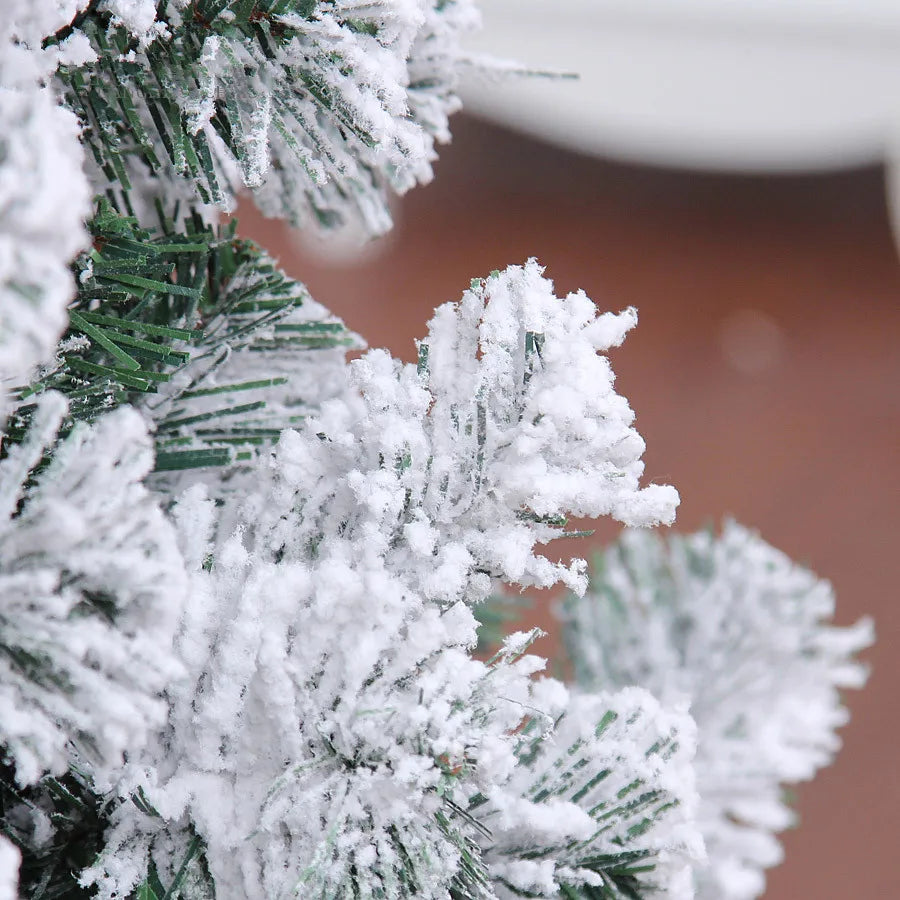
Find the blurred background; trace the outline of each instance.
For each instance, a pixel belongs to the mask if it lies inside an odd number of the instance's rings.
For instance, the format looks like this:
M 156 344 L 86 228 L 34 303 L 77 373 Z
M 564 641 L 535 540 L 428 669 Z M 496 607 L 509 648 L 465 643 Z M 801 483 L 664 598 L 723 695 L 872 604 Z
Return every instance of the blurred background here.
M 866 654 L 873 672 L 867 689 L 847 697 L 852 716 L 837 763 L 797 791 L 801 827 L 784 835 L 786 862 L 770 872 L 767 900 L 900 898 L 900 868 L 894 855 L 900 834 L 900 681 L 897 510 L 900 493 L 900 268 L 890 226 L 893 135 L 900 132 L 900 1 L 887 0 L 484 0 L 486 28 L 476 46 L 540 69 L 582 72 L 580 81 L 472 76 L 463 93 L 472 116 L 455 117 L 452 145 L 442 150 L 434 182 L 397 202 L 395 231 L 357 252 L 335 240 L 319 245 L 243 207 L 240 229 L 270 249 L 286 269 L 370 342 L 410 362 L 435 305 L 457 299 L 472 278 L 536 255 L 561 295 L 581 287 L 603 310 L 637 306 L 641 323 L 612 358 L 620 392 L 630 400 L 647 445 L 647 479 L 675 484 L 683 497 L 676 528 L 687 532 L 732 515 L 835 584 L 841 625 L 869 613 L 876 619 L 877 645 Z M 550 555 L 584 554 L 616 533 L 603 522 L 593 539 L 548 548 Z M 552 596 L 537 596 L 531 619 L 552 631 Z M 551 656 L 558 649 L 551 636 L 538 649 Z

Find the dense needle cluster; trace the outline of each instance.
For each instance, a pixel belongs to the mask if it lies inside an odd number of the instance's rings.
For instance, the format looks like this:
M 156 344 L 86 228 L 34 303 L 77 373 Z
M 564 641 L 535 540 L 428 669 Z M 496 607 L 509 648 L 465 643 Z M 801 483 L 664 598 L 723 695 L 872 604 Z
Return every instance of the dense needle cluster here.
M 121 409 L 101 419 L 94 427 L 76 426 L 38 475 L 34 472 L 57 433 L 66 410 L 64 398 L 54 393 L 43 398 L 28 434 L 0 463 L 0 591 L 4 599 L 0 616 L 0 741 L 21 785 L 33 784 L 45 773 L 62 774 L 70 763 L 70 751 L 89 761 L 99 780 L 122 763 L 124 753 L 142 745 L 148 732 L 165 720 L 165 706 L 158 695 L 181 671 L 169 648 L 184 598 L 184 578 L 173 529 L 141 482 L 153 463 L 144 421 L 132 410 Z
M 678 496 L 669 488 L 638 489 L 640 441 L 630 427 L 632 412 L 612 388 L 609 368 L 597 352 L 621 341 L 633 315 L 599 317 L 583 294 L 558 300 L 534 263 L 477 282 L 459 304 L 440 308 L 420 349 L 420 364 L 403 366 L 376 350 L 351 365 L 348 395 L 323 403 L 318 415 L 283 435 L 254 492 L 227 500 L 224 515 L 195 487 L 174 511 L 192 572 L 191 601 L 176 644 L 192 676 L 173 691 L 171 723 L 148 762 L 139 756 L 124 774 L 127 791 L 138 790 L 153 814 L 127 803 L 118 809 L 107 852 L 89 874 L 106 897 L 125 895 L 144 879 L 150 858 L 165 882 L 179 867 L 170 847 L 185 847 L 198 834 L 217 896 L 282 897 L 301 884 L 306 896 L 449 896 L 455 885 L 485 899 L 506 880 L 521 840 L 543 854 L 540 867 L 514 866 L 518 887 L 547 893 L 564 878 L 577 885 L 591 868 L 568 863 L 574 839 L 596 852 L 590 809 L 601 809 L 594 792 L 534 800 L 528 788 L 559 752 L 573 750 L 594 775 L 610 753 L 616 754 L 617 776 L 596 789 L 608 801 L 639 776 L 656 790 L 652 804 L 621 809 L 602 845 L 608 867 L 622 866 L 620 838 L 635 821 L 653 825 L 652 850 L 667 849 L 683 868 L 699 846 L 683 817 L 692 799 L 691 780 L 670 775 L 689 755 L 691 725 L 677 727 L 644 695 L 628 698 L 628 714 L 615 711 L 622 698 L 591 698 L 596 722 L 575 712 L 557 734 L 554 724 L 567 708 L 562 685 L 530 680 L 544 663 L 523 653 L 528 641 L 513 640 L 490 665 L 470 657 L 477 630 L 471 606 L 487 599 L 493 576 L 522 584 L 580 583 L 581 575 L 534 555 L 534 544 L 560 531 L 545 521 L 571 510 L 647 521 L 671 517 Z M 573 733 L 569 721 L 592 729 L 610 714 L 634 725 L 630 740 L 596 744 Z M 683 730 L 681 749 L 646 765 L 643 754 L 671 731 Z M 587 378 L 572 379 L 563 359 L 585 366 Z M 523 337 L 533 330 L 544 338 L 539 353 Z M 567 446 L 556 458 L 544 449 L 549 439 Z M 518 729 L 529 720 L 528 750 Z M 519 474 L 542 466 L 542 479 Z M 636 717 L 651 734 L 642 743 Z
M 5 0 L 0 9 L 0 221 L 0 375 L 24 372 L 50 355 L 66 323 L 66 307 L 74 290 L 69 264 L 87 241 L 84 221 L 90 210 L 90 187 L 82 171 L 83 159 L 78 122 L 72 112 L 61 107 L 44 83 L 57 58 L 39 50 L 41 36 L 65 22 L 65 16 L 52 9 L 56 4 L 33 4 L 28 0 Z M 31 53 L 21 42 L 27 39 L 35 48 Z M 0 412 L 3 407 L 2 387 L 0 383 Z
M 244 2 L 220 0 L 170 0 L 166 2 L 109 0 L 88 6 L 98 12 L 81 18 L 64 41 L 78 40 L 90 65 L 65 67 L 61 73 L 66 98 L 86 126 L 84 138 L 90 148 L 94 183 L 116 193 L 134 188 L 133 201 L 170 207 L 177 198 L 231 208 L 236 191 L 250 187 L 264 213 L 284 216 L 297 225 L 355 225 L 374 235 L 391 227 L 386 195 L 430 180 L 435 141 L 449 140 L 447 116 L 459 106 L 454 91 L 458 69 L 465 58 L 459 39 L 479 22 L 471 0 L 382 2 L 287 0 Z
M 774 834 L 793 823 L 792 811 L 785 805 L 783 786 L 810 778 L 832 759 L 840 744 L 834 731 L 848 720 L 838 690 L 863 686 L 867 672 L 853 657 L 872 642 L 872 622 L 865 619 L 846 629 L 827 624 L 835 609 L 831 586 L 795 564 L 748 529 L 728 521 L 719 537 L 708 531 L 664 540 L 650 533 L 630 532 L 598 558 L 589 590 L 583 597 L 570 597 L 563 610 L 564 637 L 579 685 L 587 689 L 640 685 L 664 702 L 687 699 L 699 733 L 695 765 L 700 802 L 698 818 L 711 863 L 698 872 L 698 897 L 704 900 L 752 900 L 764 891 L 764 869 L 780 861 L 783 854 Z
M 578 595 L 589 585 L 584 561 L 555 562 L 544 548 L 576 517 L 608 516 L 635 528 L 672 523 L 679 498 L 673 487 L 640 484 L 644 444 L 606 356 L 638 321 L 634 310 L 601 314 L 581 291 L 559 299 L 535 260 L 474 280 L 458 302 L 439 306 L 411 366 L 378 349 L 345 361 L 363 342 L 221 217 L 246 188 L 263 210 L 309 227 L 378 234 L 390 226 L 389 195 L 430 179 L 435 142 L 446 141 L 465 34 L 478 20 L 468 0 L 0 0 L 0 898 L 404 900 L 601 900 L 757 896 L 776 849 L 769 831 L 787 822 L 777 785 L 809 776 L 835 752 L 834 729 L 845 720 L 835 690 L 863 681 L 852 655 L 868 641 L 867 625 L 846 633 L 822 624 L 832 609 L 826 587 L 735 526 L 723 536 L 660 544 L 637 533 L 610 552 L 587 597 L 566 607 L 576 686 L 543 676 L 544 661 L 528 652 L 536 633 L 511 634 L 489 660 L 476 655 L 479 609 L 501 585 L 546 587 L 561 582 Z

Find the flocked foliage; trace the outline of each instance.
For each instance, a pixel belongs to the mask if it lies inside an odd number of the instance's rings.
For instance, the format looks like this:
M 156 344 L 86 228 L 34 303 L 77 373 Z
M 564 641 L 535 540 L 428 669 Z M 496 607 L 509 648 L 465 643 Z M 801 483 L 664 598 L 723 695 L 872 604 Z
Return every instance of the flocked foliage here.
M 840 743 L 834 731 L 848 720 L 838 689 L 862 687 L 866 670 L 853 657 L 873 640 L 871 621 L 863 620 L 848 629 L 828 624 L 835 608 L 831 585 L 793 563 L 752 531 L 728 522 L 719 537 L 709 531 L 665 539 L 634 531 L 598 557 L 589 592 L 583 598 L 571 597 L 564 607 L 564 636 L 578 683 L 588 690 L 640 684 L 665 702 L 687 699 L 698 728 L 697 785 L 700 794 L 699 821 L 709 854 L 709 868 L 698 871 L 698 896 L 704 900 L 750 900 L 763 892 L 765 869 L 781 860 L 781 849 L 774 835 L 794 820 L 784 800 L 784 785 L 808 779 L 830 762 Z
M 178 197 L 231 208 L 235 192 L 243 186 L 252 189 L 263 211 L 302 225 L 356 224 L 373 234 L 390 227 L 387 191 L 402 191 L 430 178 L 435 140 L 448 140 L 447 116 L 459 105 L 454 93 L 463 34 L 478 22 L 471 0 L 411 0 L 404 2 L 341 0 L 176 0 L 159 3 L 93 2 L 58 38 L 70 41 L 75 34 L 85 44 L 81 63 L 59 69 L 66 99 L 86 126 L 84 138 L 96 170 L 95 180 L 127 205 L 148 202 L 170 203 Z
M 54 61 L 25 51 L 15 38 L 23 33 L 39 39 L 45 29 L 66 20 L 48 4 L 33 4 L 28 0 L 6 0 L 0 11 L 0 218 L 0 412 L 5 379 L 27 377 L 31 367 L 49 357 L 66 321 L 65 309 L 73 290 L 73 278 L 68 266 L 77 252 L 85 246 L 87 234 L 82 223 L 89 210 L 90 188 L 82 169 L 83 152 L 78 139 L 78 121 L 72 113 L 58 105 L 51 91 L 42 84 Z
M 739 530 L 663 545 L 628 537 L 647 565 L 632 572 L 622 549 L 607 556 L 627 608 L 600 630 L 596 590 L 570 612 L 578 687 L 541 676 L 545 662 L 528 652 L 534 632 L 508 636 L 489 660 L 477 656 L 478 618 L 497 585 L 586 588 L 586 564 L 555 561 L 545 545 L 567 532 L 568 516 L 610 516 L 632 527 L 672 522 L 679 497 L 671 486 L 641 485 L 643 444 L 627 401 L 616 392 L 607 355 L 636 323 L 635 311 L 600 314 L 582 292 L 558 299 L 534 260 L 474 281 L 458 303 L 439 307 L 412 366 L 375 349 L 349 365 L 344 354 L 363 343 L 222 216 L 247 188 L 263 211 L 315 229 L 349 227 L 369 236 L 389 228 L 390 195 L 430 179 L 436 143 L 448 140 L 464 34 L 478 22 L 471 0 L 0 0 L 0 900 L 307 898 L 311 900 L 450 900 L 680 898 L 753 896 L 774 845 L 765 829 L 786 822 L 776 785 L 808 776 L 834 752 L 833 728 L 844 720 L 834 691 L 862 677 L 850 657 L 868 634 L 820 628 L 831 597 L 817 581 Z M 745 664 L 730 672 L 729 702 L 696 702 L 734 640 L 729 623 L 741 622 Z M 756 715 L 773 682 L 757 678 L 757 655 L 798 687 L 778 697 L 771 722 Z M 685 620 L 701 635 L 696 658 L 678 655 Z
M 614 694 L 577 694 L 569 699 L 550 736 L 525 731 L 517 749 L 518 763 L 507 790 L 478 797 L 469 809 L 491 836 L 485 843 L 485 858 L 499 898 L 533 897 L 590 900 L 648 895 L 661 898 L 691 898 L 692 865 L 704 860 L 703 845 L 694 823 L 696 799 L 692 767 L 695 725 L 684 708 L 662 709 L 648 692 L 629 687 Z
M 200 838 L 205 865 L 220 897 L 330 896 L 447 897 L 460 881 L 473 896 L 494 897 L 479 840 L 491 832 L 466 809 L 476 793 L 497 798 L 519 764 L 517 728 L 527 714 L 536 716 L 542 734 L 560 712 L 548 701 L 557 691 L 528 679 L 543 664 L 513 642 L 489 665 L 470 657 L 476 625 L 470 605 L 486 599 L 493 574 L 521 583 L 578 582 L 580 574 L 533 555 L 534 544 L 561 531 L 539 518 L 574 511 L 646 519 L 671 516 L 677 497 L 670 488 L 637 488 L 641 442 L 630 428 L 632 413 L 611 387 L 609 367 L 596 351 L 620 342 L 633 317 L 600 317 L 581 293 L 559 302 L 534 263 L 476 283 L 459 304 L 438 309 L 417 365 L 402 366 L 376 350 L 350 366 L 359 395 L 333 399 L 298 430 L 284 432 L 269 468 L 268 482 L 224 517 L 195 488 L 174 510 L 193 569 L 191 599 L 177 643 L 191 677 L 173 697 L 172 714 L 154 755 L 138 759 L 124 777 L 125 793 L 139 789 L 147 807 L 119 806 L 107 851 L 90 874 L 104 897 L 126 893 L 147 878 L 150 859 L 163 884 L 176 877 L 193 834 Z M 658 776 L 640 768 L 647 745 L 637 755 L 623 747 L 615 784 Z M 518 784 L 505 810 L 527 830 L 547 809 L 520 799 Z M 523 474 L 538 464 L 547 468 L 542 492 L 526 491 Z M 611 810 L 612 839 L 628 832 L 630 812 Z M 567 365 L 585 366 L 591 381 L 567 379 Z M 648 829 L 665 827 L 653 810 L 640 810 Z M 586 815 L 573 804 L 557 816 L 576 816 L 576 834 Z M 556 458 L 545 449 L 551 439 L 568 447 Z M 236 522 L 232 535 L 216 531 L 222 520 Z M 576 493 L 573 472 L 591 473 Z M 539 355 L 533 348 L 536 328 L 544 337 Z M 643 714 L 658 728 L 653 708 Z
M 342 389 L 343 354 L 360 341 L 311 297 L 303 286 L 285 277 L 265 254 L 249 241 L 236 239 L 233 226 L 214 230 L 195 218 L 187 220 L 183 234 L 154 234 L 140 227 L 133 218 L 119 215 L 102 200 L 90 222 L 93 247 L 77 261 L 78 291 L 69 308 L 69 325 L 54 357 L 41 368 L 35 380 L 12 393 L 17 414 L 8 423 L 7 434 L 14 439 L 25 432 L 34 397 L 50 390 L 65 393 L 70 403 L 67 425 L 75 421 L 89 422 L 123 402 L 136 406 L 155 423 L 157 473 L 216 466 L 221 482 L 234 478 L 234 468 L 275 442 L 282 429 L 302 419 L 308 409 Z M 302 365 L 304 358 L 315 359 L 315 365 Z
M 638 487 L 644 443 L 632 426 L 633 414 L 624 398 L 614 392 L 608 359 L 599 352 L 619 344 L 636 319 L 633 311 L 597 316 L 593 303 L 581 292 L 560 301 L 534 261 L 475 282 L 459 303 L 440 306 L 419 349 L 419 365 L 400 365 L 383 351 L 373 351 L 350 367 L 349 380 L 361 395 L 324 404 L 302 444 L 283 463 L 297 483 L 298 502 L 304 504 L 309 540 L 316 543 L 335 529 L 345 538 L 375 530 L 389 539 L 386 551 L 417 572 L 427 598 L 441 602 L 460 596 L 478 600 L 488 595 L 492 575 L 520 584 L 546 586 L 562 579 L 573 586 L 581 584 L 583 564 L 576 560 L 569 568 L 532 553 L 534 546 L 563 534 L 566 515 L 611 515 L 627 523 L 648 525 L 672 520 L 679 496 L 670 486 Z M 457 573 L 471 567 L 477 576 L 472 589 Z M 285 529 L 284 541 L 299 540 Z
M 32 784 L 44 773 L 65 773 L 73 745 L 100 778 L 121 764 L 124 752 L 140 746 L 149 730 L 161 724 L 166 712 L 158 694 L 180 668 L 167 649 L 184 597 L 185 578 L 172 527 L 141 483 L 153 461 L 142 418 L 129 409 L 109 414 L 92 429 L 78 427 L 45 458 L 65 413 L 65 402 L 59 394 L 47 394 L 40 404 L 27 437 L 0 462 L 0 660 L 0 743 L 20 785 Z

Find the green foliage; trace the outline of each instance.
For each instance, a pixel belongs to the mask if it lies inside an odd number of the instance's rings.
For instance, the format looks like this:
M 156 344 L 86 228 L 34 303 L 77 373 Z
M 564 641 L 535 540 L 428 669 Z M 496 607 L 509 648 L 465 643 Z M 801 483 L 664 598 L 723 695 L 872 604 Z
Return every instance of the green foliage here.
M 166 233 L 156 234 L 139 226 L 134 218 L 119 215 L 102 199 L 90 224 L 94 248 L 77 263 L 79 289 L 55 364 L 47 366 L 36 381 L 17 392 L 18 405 L 6 428 L 9 440 L 22 439 L 35 408 L 34 397 L 47 390 L 61 391 L 71 404 L 62 435 L 77 421 L 90 421 L 119 404 L 129 403 L 147 410 L 157 422 L 157 472 L 224 464 L 250 458 L 256 449 L 269 444 L 297 417 L 276 415 L 264 399 L 241 400 L 256 391 L 270 396 L 290 379 L 274 363 L 277 355 L 349 347 L 357 341 L 337 319 L 311 319 L 305 312 L 314 307 L 305 288 L 282 274 L 269 257 L 251 242 L 235 238 L 234 223 L 216 229 L 207 226 L 195 215 L 187 218 L 181 234 L 170 221 Z M 259 379 L 218 381 L 216 376 L 231 354 L 240 348 L 273 360 L 274 371 Z
M 188 180 L 203 203 L 227 204 L 229 192 L 221 182 L 205 130 L 192 127 L 191 118 L 177 99 L 198 95 L 203 92 L 201 59 L 205 40 L 212 35 L 257 46 L 261 60 L 275 58 L 276 48 L 296 36 L 296 30 L 286 26 L 276 17 L 293 14 L 308 18 L 318 4 L 313 0 L 193 0 L 175 17 L 168 13 L 166 2 L 159 4 L 158 19 L 166 24 L 172 37 L 143 47 L 125 28 L 114 26 L 110 15 L 95 1 L 57 38 L 65 39 L 76 27 L 86 34 L 99 57 L 93 67 L 68 67 L 59 72 L 66 100 L 85 126 L 82 141 L 109 181 L 111 194 L 121 200 L 126 210 L 133 214 L 128 194 L 132 187 L 128 158 L 137 156 L 154 177 L 172 172 Z M 240 163 L 249 169 L 246 135 L 250 103 L 239 104 L 234 91 L 217 103 L 211 126 Z M 309 73 L 290 72 L 290 83 L 298 89 L 305 84 L 310 94 L 327 103 L 327 94 L 317 91 Z M 285 123 L 276 118 L 275 127 L 287 131 Z M 165 158 L 156 152 L 164 147 Z
M 109 809 L 91 789 L 88 777 L 74 767 L 62 777 L 45 777 L 37 784 L 28 788 L 17 786 L 12 767 L 0 764 L 0 831 L 18 847 L 22 855 L 20 874 L 20 894 L 32 900 L 83 900 L 93 893 L 78 884 L 77 873 L 92 863 L 101 846 Z M 44 839 L 48 827 L 52 829 Z
M 169 199 L 179 196 L 229 210 L 239 189 L 268 187 L 263 202 L 268 213 L 286 217 L 295 224 L 311 222 L 330 229 L 360 219 L 374 234 L 388 229 L 391 219 L 383 196 L 388 185 L 402 191 L 430 175 L 425 147 L 445 130 L 445 113 L 436 115 L 430 100 L 422 99 L 424 121 L 415 121 L 420 104 L 390 98 L 408 90 L 436 96 L 436 109 L 452 108 L 452 86 L 443 84 L 441 69 L 431 83 L 406 84 L 403 76 L 388 86 L 372 61 L 387 47 L 398 53 L 406 45 L 393 34 L 398 12 L 381 1 L 346 11 L 340 5 L 309 0 L 191 0 L 184 6 L 162 0 L 157 7 L 157 23 L 163 35 L 140 40 L 95 2 L 48 43 L 61 42 L 77 31 L 86 35 L 98 59 L 83 65 L 61 67 L 57 76 L 65 102 L 83 123 L 82 140 L 109 198 L 120 211 L 141 216 L 142 192 Z M 406 30 L 418 21 L 412 11 L 402 11 Z
M 34 786 L 23 788 L 16 784 L 13 769 L 0 763 L 0 831 L 18 847 L 22 856 L 20 875 L 20 894 L 30 900 L 86 900 L 96 892 L 79 884 L 79 873 L 92 864 L 104 844 L 104 833 L 109 826 L 110 816 L 120 801 L 101 798 L 92 790 L 89 777 L 74 765 L 64 776 L 44 778 Z M 133 894 L 131 900 L 174 900 L 182 896 L 213 896 L 202 855 L 202 840 L 192 833 L 180 858 L 180 865 L 165 885 L 155 866 L 151 865 L 148 877 Z M 138 795 L 128 802 L 147 808 Z M 198 885 L 207 885 L 206 889 L 197 890 Z

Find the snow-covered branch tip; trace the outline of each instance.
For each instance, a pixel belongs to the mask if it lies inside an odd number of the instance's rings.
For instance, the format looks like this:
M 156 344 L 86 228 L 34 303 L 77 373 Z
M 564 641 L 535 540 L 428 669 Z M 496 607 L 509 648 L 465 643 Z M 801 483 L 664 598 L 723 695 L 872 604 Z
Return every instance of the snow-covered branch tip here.
M 631 428 L 632 412 L 612 390 L 612 372 L 599 352 L 619 343 L 634 322 L 634 312 L 602 317 L 582 293 L 558 300 L 535 262 L 478 281 L 459 303 L 438 310 L 418 365 L 401 365 L 379 350 L 352 364 L 350 378 L 360 392 L 331 399 L 296 431 L 286 431 L 270 461 L 257 470 L 255 494 L 214 506 L 198 485 L 174 510 L 193 584 L 176 646 L 190 677 L 170 689 L 170 725 L 126 773 L 118 789 L 125 797 L 139 788 L 153 816 L 128 803 L 117 809 L 105 852 L 84 877 L 106 898 L 134 890 L 153 859 L 160 876 L 175 877 L 192 833 L 201 837 L 204 863 L 220 897 L 265 898 L 297 890 L 310 899 L 352 895 L 442 899 L 463 874 L 474 898 L 496 897 L 477 836 L 485 830 L 465 808 L 474 794 L 495 797 L 519 764 L 517 729 L 525 716 L 538 718 L 546 729 L 564 708 L 547 701 L 555 693 L 530 678 L 544 662 L 524 653 L 526 642 L 514 638 L 493 666 L 471 658 L 477 628 L 471 607 L 486 597 L 493 573 L 521 583 L 579 582 L 579 572 L 533 556 L 534 544 L 560 534 L 555 517 L 567 509 L 645 521 L 671 516 L 677 496 L 671 488 L 639 489 L 641 440 Z M 571 804 L 560 814 L 580 837 L 586 814 Z M 530 807 L 518 784 L 508 804 L 539 818 L 547 811 Z M 560 869 L 575 883 L 590 879 L 567 856 Z M 617 761 L 625 785 L 635 780 L 631 754 Z M 544 846 L 547 860 L 560 853 Z
M 459 303 L 440 306 L 419 349 L 419 366 L 400 364 L 383 351 L 373 351 L 351 365 L 351 379 L 361 398 L 331 401 L 301 430 L 284 434 L 272 466 L 280 489 L 291 497 L 296 516 L 278 520 L 261 508 L 256 521 L 271 521 L 272 542 L 293 554 L 324 553 L 332 542 L 358 541 L 390 559 L 393 568 L 415 572 L 415 581 L 426 597 L 448 603 L 465 596 L 476 603 L 488 595 L 491 575 L 516 584 L 548 586 L 562 579 L 576 591 L 584 586 L 583 561 L 563 566 L 533 552 L 536 545 L 564 534 L 566 515 L 611 516 L 632 526 L 671 522 L 679 499 L 673 487 L 652 485 L 640 489 L 644 443 L 632 426 L 634 416 L 625 399 L 614 391 L 612 369 L 603 352 L 620 344 L 637 319 L 634 310 L 598 316 L 594 305 L 581 291 L 559 300 L 536 262 L 475 281 Z
M 866 618 L 847 628 L 827 624 L 835 609 L 831 585 L 795 564 L 752 532 L 730 521 L 718 537 L 706 531 L 685 537 L 630 532 L 601 556 L 586 597 L 568 599 L 563 610 L 564 638 L 579 684 L 587 690 L 640 684 L 664 702 L 687 699 L 698 727 L 697 785 L 700 796 L 699 818 L 709 853 L 709 867 L 698 871 L 699 900 L 753 900 L 765 889 L 764 869 L 779 862 L 783 854 L 774 834 L 790 825 L 794 817 L 784 801 L 783 786 L 810 778 L 831 760 L 841 744 L 835 732 L 849 718 L 838 691 L 863 686 L 867 670 L 853 657 L 873 641 L 872 623 Z
M 140 748 L 149 731 L 164 722 L 166 708 L 160 692 L 181 669 L 170 652 L 172 636 L 184 598 L 185 580 L 173 529 L 141 482 L 152 465 L 152 448 L 142 419 L 134 410 L 120 409 L 90 426 L 81 424 L 53 447 L 67 407 L 60 394 L 47 394 L 39 400 L 24 441 L 11 447 L 0 465 L 0 744 L 21 786 L 33 783 L 46 773 L 64 773 L 74 752 L 101 785 L 122 762 L 123 754 Z
M 76 289 L 69 266 L 76 254 L 88 244 L 84 221 L 90 211 L 90 189 L 82 167 L 84 155 L 79 139 L 79 122 L 71 112 L 59 106 L 53 92 L 41 83 L 53 69 L 52 61 L 28 50 L 22 40 L 40 41 L 44 30 L 65 21 L 64 15 L 51 4 L 33 3 L 29 0 L 5 0 L 0 20 L 0 416 L 2 412 L 3 381 L 12 380 L 13 386 L 26 380 L 34 366 L 49 359 L 67 321 L 66 308 Z
M 687 900 L 693 897 L 692 867 L 704 861 L 704 846 L 695 822 L 697 801 L 692 765 L 695 748 L 695 724 L 684 708 L 665 709 L 646 691 L 631 687 L 612 694 L 574 694 L 549 736 L 523 734 L 518 751 L 519 763 L 509 783 L 472 803 L 471 812 L 492 836 L 485 843 L 485 861 L 497 887 L 498 900 L 513 900 L 523 896 L 539 898 L 652 897 Z
M 83 40 L 89 52 L 59 71 L 66 98 L 86 124 L 85 139 L 98 163 L 93 170 L 96 190 L 133 191 L 135 204 L 143 193 L 170 204 L 177 198 L 232 208 L 236 192 L 249 186 L 263 211 L 309 227 L 360 226 L 365 234 L 379 234 L 391 226 L 387 193 L 404 191 L 431 178 L 436 142 L 449 140 L 447 117 L 459 107 L 456 86 L 463 53 L 460 40 L 480 22 L 472 0 L 416 0 L 412 2 L 339 0 L 266 0 L 262 2 L 191 0 L 105 0 L 82 16 L 66 41 Z M 121 122 L 105 113 L 106 108 L 127 111 Z

